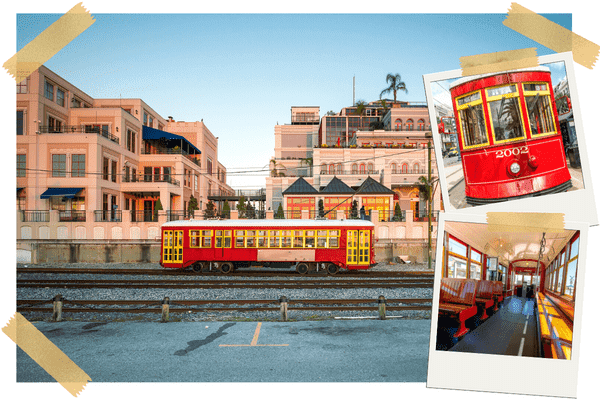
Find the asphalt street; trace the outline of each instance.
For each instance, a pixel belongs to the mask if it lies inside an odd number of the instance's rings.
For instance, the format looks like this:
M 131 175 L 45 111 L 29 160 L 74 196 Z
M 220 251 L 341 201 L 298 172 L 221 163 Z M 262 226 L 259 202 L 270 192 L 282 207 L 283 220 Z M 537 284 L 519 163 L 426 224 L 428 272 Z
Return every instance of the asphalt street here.
M 133 322 L 90 323 L 86 322 L 35 322 L 34 326 L 59 348 L 95 382 L 425 382 L 426 378 L 430 325 L 430 320 L 413 320 L 391 319 L 387 320 L 343 320 L 291 322 L 181 322 L 177 323 Z M 54 382 L 53 378 L 30 358 L 25 352 L 17 348 L 17 382 Z

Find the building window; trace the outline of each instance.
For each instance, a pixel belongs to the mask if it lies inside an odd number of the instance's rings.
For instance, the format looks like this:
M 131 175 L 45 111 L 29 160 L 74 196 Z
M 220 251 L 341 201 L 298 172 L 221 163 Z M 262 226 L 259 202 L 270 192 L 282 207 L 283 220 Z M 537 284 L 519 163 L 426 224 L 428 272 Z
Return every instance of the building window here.
M 24 116 L 24 112 L 22 111 L 17 111 L 16 131 L 16 134 L 19 135 L 23 135 L 24 133 L 24 122 L 23 118 Z
M 17 83 L 17 94 L 26 94 L 28 91 L 28 78 L 24 78 L 20 83 Z
M 360 164 L 359 170 L 360 174 L 365 174 L 366 170 L 365 164 Z
M 395 129 L 396 131 L 400 131 L 402 128 L 402 120 L 400 119 L 396 119 L 394 125 L 395 125 Z
M 374 172 L 374 167 L 372 163 L 369 163 L 368 166 L 368 172 L 369 174 L 373 174 Z
M 408 119 L 406 123 L 406 130 L 411 131 L 413 130 L 413 124 L 414 124 L 412 119 Z
M 404 173 L 404 174 L 408 173 L 408 164 L 404 163 L 402 165 L 402 173 Z
M 54 86 L 47 81 L 45 83 L 45 97 L 48 99 L 53 101 L 54 99 Z
M 65 92 L 62 90 L 58 88 L 57 89 L 57 97 L 56 101 L 60 106 L 64 107 L 65 103 Z
M 212 159 L 208 157 L 207 158 L 207 173 L 210 175 L 212 175 Z
M 58 120 L 55 118 L 49 115 L 48 120 L 48 132 L 53 132 L 58 133 L 62 132 L 62 121 Z
M 151 116 L 149 116 L 148 126 L 153 128 L 153 117 Z
M 322 163 L 321 166 L 321 171 L 320 169 L 321 174 L 325 174 L 327 171 L 327 165 L 324 163 Z
M 148 126 L 148 114 L 145 112 L 144 111 L 143 118 L 143 125 Z
M 134 153 L 136 153 L 136 133 L 131 130 L 127 129 L 126 142 L 126 146 L 128 150 Z
M 117 168 L 117 163 L 116 161 L 112 161 L 111 164 L 111 180 L 112 182 L 116 182 Z
M 332 176 L 335 172 L 335 166 L 333 163 L 329 165 L 329 174 L 332 174 Z
M 392 163 L 391 166 L 391 172 L 392 174 L 396 174 L 397 172 L 397 165 L 394 163 Z
M 109 159 L 107 158 L 103 158 L 103 179 L 105 180 L 109 180 Z
M 17 157 L 17 177 L 25 177 L 26 175 L 26 155 L 24 154 L 18 154 Z
M 73 97 L 72 99 L 72 103 L 71 108 L 81 108 L 81 101 Z
M 417 124 L 418 130 L 420 131 L 424 131 L 425 129 L 425 123 L 423 119 L 420 119 Z
M 73 154 L 72 156 L 71 169 L 71 176 L 74 177 L 84 177 L 85 175 L 85 154 Z
M 194 175 L 194 190 L 197 191 L 198 191 L 198 176 L 196 175 Z
M 66 155 L 64 154 L 53 154 L 52 157 L 52 176 L 55 177 L 65 177 L 66 175 Z
M 414 174 L 418 174 L 420 169 L 420 165 L 417 163 L 416 162 L 413 166 L 413 172 Z
M 358 174 L 358 165 L 356 164 L 352 164 L 352 173 L 353 175 Z
M 159 167 L 154 167 L 154 182 L 161 182 L 161 168 Z

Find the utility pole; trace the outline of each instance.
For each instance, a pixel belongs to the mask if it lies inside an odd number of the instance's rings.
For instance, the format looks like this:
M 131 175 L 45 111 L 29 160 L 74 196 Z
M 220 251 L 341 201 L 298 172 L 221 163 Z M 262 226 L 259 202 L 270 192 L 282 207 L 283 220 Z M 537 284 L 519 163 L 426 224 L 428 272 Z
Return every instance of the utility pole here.
M 432 268 L 431 261 L 431 222 L 432 212 L 431 208 L 432 192 L 431 163 L 431 139 L 428 142 L 428 268 L 430 269 Z

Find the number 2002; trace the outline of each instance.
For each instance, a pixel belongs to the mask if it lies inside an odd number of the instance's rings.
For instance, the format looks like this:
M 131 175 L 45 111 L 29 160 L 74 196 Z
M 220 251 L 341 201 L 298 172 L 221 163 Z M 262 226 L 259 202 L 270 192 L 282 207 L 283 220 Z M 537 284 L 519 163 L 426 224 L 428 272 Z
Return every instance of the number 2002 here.
M 512 155 L 514 156 L 518 156 L 520 154 L 528 153 L 529 151 L 528 147 L 526 146 L 523 146 L 519 147 L 515 147 L 511 149 L 497 150 L 496 153 L 496 158 L 499 158 L 508 157 Z

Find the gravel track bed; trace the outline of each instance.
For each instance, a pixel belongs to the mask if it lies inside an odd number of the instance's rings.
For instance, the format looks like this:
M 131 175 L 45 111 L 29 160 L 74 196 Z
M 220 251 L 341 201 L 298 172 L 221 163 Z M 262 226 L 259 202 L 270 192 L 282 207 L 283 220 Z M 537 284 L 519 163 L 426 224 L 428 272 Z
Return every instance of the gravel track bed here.
M 66 299 L 75 302 L 79 300 L 155 300 L 159 302 L 167 295 L 173 303 L 179 300 L 219 300 L 249 299 L 273 300 L 273 306 L 278 307 L 278 300 L 282 295 L 291 300 L 304 299 L 362 299 L 371 300 L 376 307 L 376 299 L 381 295 L 388 299 L 397 298 L 432 298 L 432 288 L 385 288 L 379 289 L 367 288 L 345 289 L 244 289 L 238 288 L 224 289 L 106 289 L 17 288 L 17 299 L 34 301 L 49 300 L 59 293 Z M 279 311 L 263 311 L 254 306 L 250 306 L 251 311 L 171 313 L 170 321 L 275 321 L 280 319 Z M 136 321 L 160 321 L 160 313 L 120 313 L 110 312 L 70 313 L 66 304 L 62 320 L 105 322 Z M 77 279 L 206 279 L 230 280 L 235 279 L 268 279 L 217 275 L 165 276 L 149 276 L 95 275 L 74 275 L 52 274 L 51 278 L 68 280 Z M 367 311 L 299 311 L 290 306 L 289 321 L 324 320 L 340 317 L 364 318 L 377 316 L 377 310 Z M 140 268 L 161 268 L 156 264 L 115 264 L 66 264 L 70 268 Z M 371 270 L 378 271 L 427 270 L 427 265 L 405 265 L 381 263 Z M 412 319 L 430 319 L 431 311 L 406 310 L 408 311 L 388 311 L 386 315 Z M 27 319 L 49 321 L 52 313 L 50 307 L 48 312 L 21 312 Z M 18 278 L 31 279 L 49 279 L 49 274 L 24 274 Z M 34 267 L 59 267 L 65 265 L 49 264 L 31 266 Z M 316 275 L 303 277 L 307 279 L 322 279 L 328 277 Z M 282 280 L 298 278 L 272 278 Z

